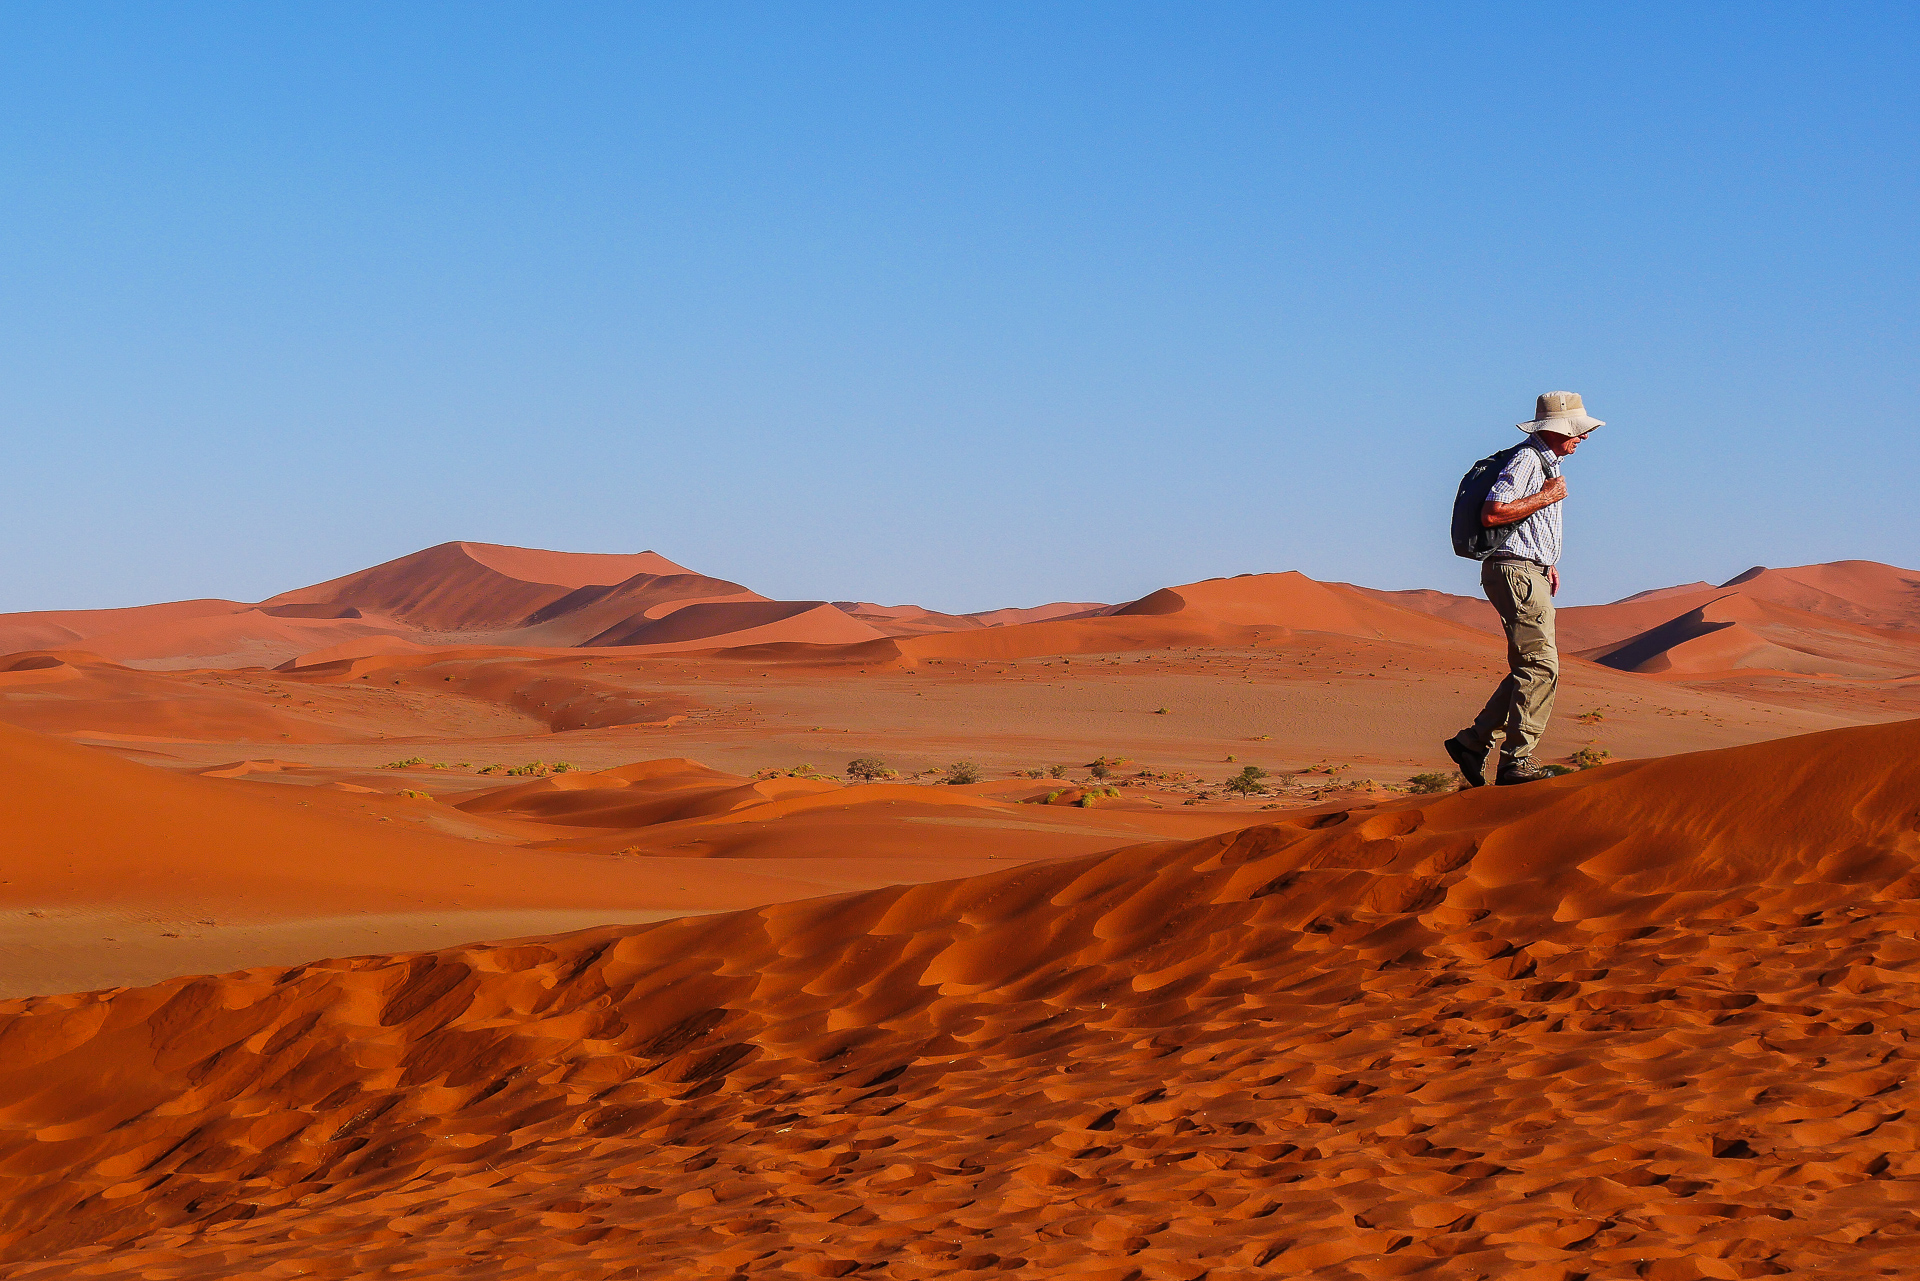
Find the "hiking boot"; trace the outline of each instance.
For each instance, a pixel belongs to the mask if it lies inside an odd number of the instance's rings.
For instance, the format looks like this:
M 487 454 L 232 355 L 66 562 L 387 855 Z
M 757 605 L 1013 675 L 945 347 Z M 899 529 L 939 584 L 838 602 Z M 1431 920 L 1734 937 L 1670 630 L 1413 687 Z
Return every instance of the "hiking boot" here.
M 1476 754 L 1456 737 L 1446 741 L 1443 746 L 1447 753 L 1454 761 L 1468 787 L 1480 787 L 1486 785 L 1484 769 L 1485 749 Z
M 1503 758 L 1497 774 L 1496 785 L 1517 785 L 1554 777 L 1554 772 L 1536 763 L 1530 757 L 1511 760 Z

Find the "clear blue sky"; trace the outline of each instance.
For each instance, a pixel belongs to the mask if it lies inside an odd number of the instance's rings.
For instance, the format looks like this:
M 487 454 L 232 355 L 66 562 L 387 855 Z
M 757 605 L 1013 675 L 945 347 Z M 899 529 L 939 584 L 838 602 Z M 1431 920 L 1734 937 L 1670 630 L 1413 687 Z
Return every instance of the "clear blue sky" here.
M 648 548 L 770 594 L 980 608 L 1061 598 L 1118 600 L 1206 576 L 1285 568 L 1378 586 L 1474 590 L 1474 566 L 1449 555 L 1444 526 L 1453 486 L 1470 460 L 1514 441 L 1538 391 L 1576 389 L 1608 424 L 1569 466 L 1567 602 L 1776 565 L 1860 556 L 1920 567 L 1915 93 L 1920 11 L 1910 4 L 1387 5 L 979 3 L 11 4 L 0 10 L 0 422 L 7 448 L 0 609 L 106 606 L 202 595 L 254 599 L 454 538 L 602 552 Z

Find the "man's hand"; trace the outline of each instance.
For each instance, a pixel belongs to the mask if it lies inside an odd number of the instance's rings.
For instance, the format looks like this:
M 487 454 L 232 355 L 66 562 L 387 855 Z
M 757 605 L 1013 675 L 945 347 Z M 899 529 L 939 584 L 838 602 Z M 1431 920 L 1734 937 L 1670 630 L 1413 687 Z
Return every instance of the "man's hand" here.
M 1550 588 L 1550 595 L 1556 595 L 1560 584 L 1560 579 L 1556 567 L 1549 566 L 1547 570 L 1547 574 Z
M 1528 497 L 1505 503 L 1489 501 L 1483 504 L 1481 519 L 1484 527 L 1492 527 L 1517 522 L 1554 503 L 1564 500 L 1567 490 L 1564 476 L 1556 476 L 1549 480 L 1540 491 Z

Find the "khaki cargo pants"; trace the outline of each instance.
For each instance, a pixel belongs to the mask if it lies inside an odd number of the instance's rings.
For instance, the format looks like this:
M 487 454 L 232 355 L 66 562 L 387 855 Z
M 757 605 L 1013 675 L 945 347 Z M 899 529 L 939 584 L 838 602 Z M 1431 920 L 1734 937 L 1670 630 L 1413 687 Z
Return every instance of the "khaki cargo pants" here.
M 1482 583 L 1486 594 L 1501 618 L 1508 641 L 1509 672 L 1480 713 L 1472 727 L 1458 736 L 1471 747 L 1484 752 L 1502 735 L 1502 760 L 1520 760 L 1532 756 L 1551 717 L 1557 684 L 1558 660 L 1555 636 L 1555 612 L 1546 569 L 1528 560 L 1489 560 L 1482 563 Z

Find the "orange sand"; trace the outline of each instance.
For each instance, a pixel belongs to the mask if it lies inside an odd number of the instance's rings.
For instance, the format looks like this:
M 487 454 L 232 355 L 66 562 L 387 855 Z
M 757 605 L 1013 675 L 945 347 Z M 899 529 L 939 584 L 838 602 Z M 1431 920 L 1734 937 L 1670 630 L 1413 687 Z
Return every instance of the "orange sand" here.
M 1600 769 L 1545 783 L 1379 807 L 933 884 L 516 943 L 322 963 L 0 1006 L 0 1252 L 10 1277 L 730 1276 L 1507 1278 L 1909 1275 L 1920 1265 L 1914 1202 L 1915 965 L 1920 962 L 1920 725 L 1900 723 Z

